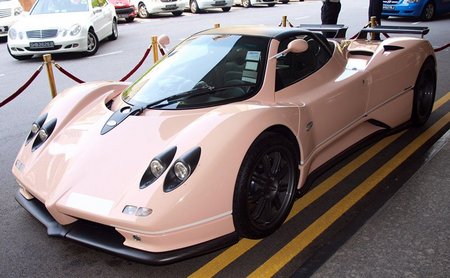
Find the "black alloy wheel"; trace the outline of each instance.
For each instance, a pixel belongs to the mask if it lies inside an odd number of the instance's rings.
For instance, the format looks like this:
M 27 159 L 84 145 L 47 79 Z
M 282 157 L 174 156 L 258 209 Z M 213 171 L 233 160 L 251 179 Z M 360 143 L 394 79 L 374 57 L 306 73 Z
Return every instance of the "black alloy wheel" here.
M 250 148 L 245 157 L 240 169 L 235 187 L 233 199 L 233 219 L 236 230 L 240 236 L 250 238 L 261 238 L 269 235 L 281 226 L 291 209 L 295 198 L 295 194 L 298 182 L 298 155 L 295 154 L 297 149 L 292 142 L 281 135 L 276 133 L 266 132 L 257 138 Z
M 417 126 L 422 125 L 427 121 L 432 111 L 432 108 L 434 104 L 436 88 L 436 75 L 435 62 L 430 56 L 423 64 L 419 72 L 414 88 L 414 93 L 413 106 L 411 120 L 413 124 Z

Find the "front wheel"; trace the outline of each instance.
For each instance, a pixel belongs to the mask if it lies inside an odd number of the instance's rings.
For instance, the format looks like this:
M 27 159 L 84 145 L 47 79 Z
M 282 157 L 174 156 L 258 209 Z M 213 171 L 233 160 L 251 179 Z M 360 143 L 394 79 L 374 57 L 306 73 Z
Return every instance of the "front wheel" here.
M 428 58 L 424 63 L 421 68 L 418 75 L 414 88 L 414 93 L 412 113 L 411 120 L 413 124 L 417 126 L 422 125 L 427 121 L 432 111 L 434 103 L 436 88 L 436 73 L 434 60 L 432 58 Z
M 196 14 L 196 13 L 200 13 L 200 8 L 199 10 L 198 4 L 196 0 L 191 0 L 190 5 L 190 7 L 191 13 Z
M 117 23 L 116 19 L 114 19 L 112 25 L 112 32 L 110 36 L 107 38 L 112 41 L 117 39 L 118 37 L 118 30 Z
M 181 16 L 183 12 L 184 11 L 175 11 L 171 13 L 175 16 Z
M 233 199 L 233 220 L 236 230 L 240 236 L 250 238 L 261 238 L 269 235 L 281 226 L 291 209 L 294 201 L 296 188 L 298 181 L 298 156 L 294 154 L 296 149 L 292 142 L 280 135 L 275 133 L 267 132 L 259 136 L 251 146 L 244 158 L 237 179 Z
M 87 44 L 86 56 L 91 56 L 95 54 L 97 52 L 99 45 L 99 43 L 98 38 L 92 28 L 88 31 Z
M 275 5 L 275 3 L 270 3 L 272 4 L 268 4 L 268 7 L 274 7 Z
M 141 3 L 138 6 L 138 16 L 141 18 L 145 18 L 149 17 L 148 11 L 147 10 L 145 4 Z
M 229 12 L 231 9 L 231 7 L 223 7 L 222 10 L 224 12 Z
M 252 6 L 251 1 L 252 0 L 242 0 L 242 6 L 246 8 L 248 8 Z

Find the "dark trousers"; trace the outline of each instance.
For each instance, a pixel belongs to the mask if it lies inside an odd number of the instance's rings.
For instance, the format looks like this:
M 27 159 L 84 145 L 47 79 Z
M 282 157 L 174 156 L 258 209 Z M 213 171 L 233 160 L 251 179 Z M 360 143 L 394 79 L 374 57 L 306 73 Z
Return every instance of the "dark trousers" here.
M 381 0 L 370 0 L 369 3 L 369 7 L 368 11 L 369 21 L 372 16 L 375 16 L 378 25 L 381 25 L 381 16 L 383 4 L 383 1 Z
M 321 10 L 321 18 L 322 24 L 337 24 L 338 16 L 341 9 L 341 3 L 339 2 L 323 2 L 323 4 Z M 331 38 L 336 36 L 335 32 L 323 32 L 324 36 L 328 38 Z

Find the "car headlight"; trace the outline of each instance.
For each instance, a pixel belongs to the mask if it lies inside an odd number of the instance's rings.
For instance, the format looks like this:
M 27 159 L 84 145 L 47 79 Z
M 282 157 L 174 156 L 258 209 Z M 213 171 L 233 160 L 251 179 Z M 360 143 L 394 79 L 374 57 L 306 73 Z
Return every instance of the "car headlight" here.
M 166 170 L 172 161 L 175 155 L 177 148 L 173 147 L 171 148 L 152 159 L 143 176 L 140 182 L 140 189 L 143 189 L 147 187 L 151 184 L 163 174 Z
M 8 34 L 10 39 L 15 40 L 17 37 L 17 33 L 16 29 L 12 28 L 11 27 Z
M 47 113 L 42 115 L 41 115 L 32 123 L 31 130 L 28 136 L 27 137 L 25 144 L 27 144 L 39 131 L 44 123 L 46 119 L 48 114 Z
M 52 119 L 51 121 L 45 122 L 39 130 L 38 132 L 38 136 L 35 139 L 32 146 L 32 151 L 36 150 L 38 148 L 49 138 L 53 131 L 56 125 L 57 121 L 56 119 Z M 34 128 L 36 127 L 31 127 Z
M 421 0 L 407 0 L 407 3 L 417 3 Z
M 24 10 L 20 7 L 16 7 L 14 10 L 14 16 L 16 16 L 20 15 L 23 11 Z
M 79 34 L 81 31 L 81 26 L 78 24 L 73 25 L 70 29 L 70 34 L 71 36 L 75 36 Z
M 168 192 L 172 191 L 177 188 L 185 182 L 192 174 L 196 168 L 198 164 L 200 158 L 201 152 L 201 147 L 196 147 L 186 153 L 178 159 L 176 160 L 174 164 L 168 172 L 165 179 L 163 187 L 164 192 Z

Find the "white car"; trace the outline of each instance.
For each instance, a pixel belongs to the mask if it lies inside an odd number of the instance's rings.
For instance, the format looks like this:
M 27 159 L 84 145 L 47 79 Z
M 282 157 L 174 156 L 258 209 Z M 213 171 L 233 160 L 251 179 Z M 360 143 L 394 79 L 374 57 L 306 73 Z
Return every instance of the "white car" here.
M 236 5 L 240 5 L 246 8 L 253 6 L 261 6 L 266 5 L 270 7 L 276 6 L 274 5 L 279 2 L 277 1 L 279 0 L 234 0 L 234 4 Z
M 30 59 L 34 54 L 79 52 L 83 52 L 88 56 L 93 55 L 97 52 L 100 41 L 106 38 L 113 40 L 117 39 L 118 35 L 117 22 L 117 17 L 114 6 L 110 4 L 105 0 L 37 0 L 33 6 L 29 14 L 25 16 L 11 27 L 8 34 L 8 50 L 12 57 L 19 60 Z
M 5 37 L 7 36 L 9 28 L 19 19 L 22 14 L 23 9 L 21 5 L 18 0 L 0 0 L 0 38 Z
M 187 0 L 133 0 L 130 2 L 136 6 L 138 10 L 138 16 L 141 18 L 146 18 L 153 14 L 166 13 L 171 12 L 175 16 L 180 16 L 183 12 L 186 7 Z
M 231 11 L 230 10 L 234 3 L 233 0 L 189 0 L 189 8 L 192 13 L 199 13 L 203 11 L 203 10 L 210 9 L 220 8 L 225 12 Z

